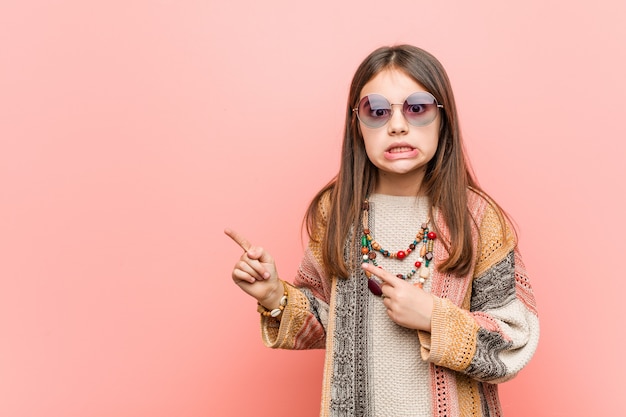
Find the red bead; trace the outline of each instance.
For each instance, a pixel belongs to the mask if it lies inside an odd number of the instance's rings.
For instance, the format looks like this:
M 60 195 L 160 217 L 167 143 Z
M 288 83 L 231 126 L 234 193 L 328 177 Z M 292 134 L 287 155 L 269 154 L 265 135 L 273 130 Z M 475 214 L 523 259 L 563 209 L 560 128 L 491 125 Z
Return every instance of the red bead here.
M 397 258 L 401 260 L 405 258 L 406 257 L 406 253 L 403 251 L 398 251 L 396 257 L 397 255 Z
M 435 237 L 437 237 L 435 232 L 429 232 L 427 235 L 428 239 L 433 240 L 437 238 Z
M 422 264 L 420 261 L 416 261 L 414 265 L 415 265 L 416 268 L 420 268 Z

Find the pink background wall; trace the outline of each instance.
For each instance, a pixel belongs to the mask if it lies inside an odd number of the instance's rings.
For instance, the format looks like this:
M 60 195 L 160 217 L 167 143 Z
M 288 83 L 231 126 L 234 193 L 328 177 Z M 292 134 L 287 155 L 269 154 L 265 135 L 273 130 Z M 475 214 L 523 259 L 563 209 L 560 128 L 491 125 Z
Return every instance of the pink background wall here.
M 176 1 L 172 0 L 48 1 L 2 1 L 0 11 L 0 416 L 14 417 L 317 416 L 320 397 L 322 352 L 269 351 L 260 341 L 255 303 L 231 284 L 230 270 L 241 251 L 221 233 L 229 225 L 272 252 L 283 277 L 291 280 L 303 251 L 299 224 L 310 197 L 337 169 L 343 109 L 352 72 L 368 52 L 383 44 L 412 42 L 436 54 L 448 69 L 457 96 L 467 145 L 481 183 L 519 223 L 522 250 L 535 287 L 542 320 L 542 337 L 536 357 L 517 379 L 500 387 L 507 417 L 624 415 L 623 385 L 624 258 L 624 180 L 626 96 L 626 4 L 622 0 L 576 1 L 327 1 Z

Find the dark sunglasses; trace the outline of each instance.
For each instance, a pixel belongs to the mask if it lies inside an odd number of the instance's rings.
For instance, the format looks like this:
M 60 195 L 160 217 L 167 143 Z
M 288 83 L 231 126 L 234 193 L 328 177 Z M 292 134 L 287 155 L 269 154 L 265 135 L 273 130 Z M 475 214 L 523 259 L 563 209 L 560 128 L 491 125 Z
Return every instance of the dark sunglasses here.
M 366 126 L 372 128 L 379 128 L 385 125 L 392 117 L 394 105 L 402 106 L 402 112 L 408 123 L 414 126 L 425 126 L 429 124 L 436 118 L 439 108 L 444 108 L 437 101 L 433 95 L 427 92 L 417 92 L 408 96 L 403 104 L 391 104 L 384 96 L 377 94 L 370 94 L 362 98 L 356 108 L 352 109 L 356 114 L 359 120 Z

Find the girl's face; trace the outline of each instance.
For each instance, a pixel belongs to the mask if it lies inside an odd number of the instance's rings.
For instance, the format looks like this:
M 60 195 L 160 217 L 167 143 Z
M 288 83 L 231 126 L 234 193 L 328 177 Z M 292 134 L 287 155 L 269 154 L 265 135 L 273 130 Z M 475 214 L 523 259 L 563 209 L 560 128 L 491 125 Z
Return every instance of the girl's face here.
M 435 119 L 429 124 L 425 126 L 415 126 L 408 123 L 402 111 L 402 105 L 394 105 L 404 102 L 407 97 L 416 92 L 426 92 L 425 88 L 401 71 L 394 69 L 388 69 L 382 71 L 365 84 L 360 94 L 359 100 L 370 94 L 383 95 L 392 105 L 393 113 L 388 122 L 380 128 L 371 128 L 360 122 L 359 123 L 368 159 L 378 168 L 378 178 L 376 192 L 397 195 L 415 195 L 418 191 L 424 177 L 426 166 L 436 152 L 438 143 L 438 135 L 441 119 L 437 108 Z

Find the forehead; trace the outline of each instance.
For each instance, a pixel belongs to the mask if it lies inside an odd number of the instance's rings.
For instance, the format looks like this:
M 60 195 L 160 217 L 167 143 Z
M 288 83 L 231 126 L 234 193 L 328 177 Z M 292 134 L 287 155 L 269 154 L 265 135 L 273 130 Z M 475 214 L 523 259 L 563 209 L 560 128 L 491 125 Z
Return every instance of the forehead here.
M 395 69 L 385 69 L 375 76 L 363 86 L 360 94 L 360 98 L 373 93 L 385 96 L 389 101 L 398 103 L 402 101 L 411 94 L 415 92 L 426 92 L 427 90 L 419 83 L 402 71 Z

